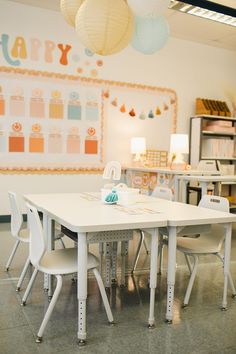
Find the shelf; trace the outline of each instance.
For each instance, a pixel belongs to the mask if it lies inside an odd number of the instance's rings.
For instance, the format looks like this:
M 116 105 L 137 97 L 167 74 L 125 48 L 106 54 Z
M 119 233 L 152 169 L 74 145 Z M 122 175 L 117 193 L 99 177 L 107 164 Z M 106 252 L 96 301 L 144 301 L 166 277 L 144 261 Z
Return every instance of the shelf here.
M 205 156 L 200 158 L 203 160 L 227 160 L 225 161 L 229 160 L 236 161 L 236 157 L 227 157 L 229 158 L 225 157 L 219 157 Z
M 236 121 L 236 118 L 234 117 L 219 116 L 207 115 L 197 115 L 192 117 L 193 118 L 203 118 L 215 120 L 217 119 L 220 120 L 235 121 Z
M 203 135 L 216 136 L 227 136 L 231 137 L 236 136 L 236 133 L 223 132 L 222 130 L 222 132 L 218 132 L 208 131 L 203 130 L 202 133 Z

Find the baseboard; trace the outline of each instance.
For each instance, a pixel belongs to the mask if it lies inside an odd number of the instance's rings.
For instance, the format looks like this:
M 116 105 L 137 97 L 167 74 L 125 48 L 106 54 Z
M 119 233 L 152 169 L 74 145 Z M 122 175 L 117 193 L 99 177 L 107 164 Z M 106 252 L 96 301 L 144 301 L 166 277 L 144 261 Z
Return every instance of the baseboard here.
M 11 219 L 11 215 L 0 215 L 0 223 L 10 223 Z M 23 214 L 23 220 L 26 221 L 27 221 L 27 214 Z

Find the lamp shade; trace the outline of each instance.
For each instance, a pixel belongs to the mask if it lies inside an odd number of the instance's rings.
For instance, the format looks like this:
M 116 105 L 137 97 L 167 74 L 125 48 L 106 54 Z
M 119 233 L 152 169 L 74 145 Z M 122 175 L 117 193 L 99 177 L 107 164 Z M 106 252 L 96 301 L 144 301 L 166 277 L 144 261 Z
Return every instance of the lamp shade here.
M 170 152 L 173 153 L 189 153 L 189 142 L 188 135 L 186 134 L 171 134 L 170 145 Z
M 135 29 L 131 44 L 133 48 L 140 52 L 144 54 L 153 54 L 157 51 L 161 49 L 166 43 L 168 39 L 169 35 L 169 27 L 167 22 L 165 18 L 161 16 L 155 18 L 135 17 Z
M 146 153 L 146 141 L 144 137 L 135 137 L 131 139 L 131 153 L 136 154 L 142 154 Z
M 75 27 L 75 18 L 78 10 L 84 0 L 61 0 L 60 5 L 60 9 L 63 16 L 67 23 L 72 26 Z
M 76 17 L 76 31 L 82 43 L 93 52 L 102 55 L 110 55 L 118 52 L 125 48 L 129 43 L 132 37 L 134 29 L 134 17 L 132 11 L 124 0 L 86 0 L 80 7 Z
M 170 0 L 127 0 L 127 2 L 133 12 L 136 16 L 145 17 L 154 17 L 159 16 L 164 14 L 164 13 L 167 9 L 170 3 Z

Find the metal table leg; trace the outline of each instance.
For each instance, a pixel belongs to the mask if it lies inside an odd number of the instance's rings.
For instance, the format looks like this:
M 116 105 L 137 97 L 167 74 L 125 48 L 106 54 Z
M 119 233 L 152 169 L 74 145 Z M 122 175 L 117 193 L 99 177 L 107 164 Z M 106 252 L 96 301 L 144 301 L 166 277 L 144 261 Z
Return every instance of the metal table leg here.
M 150 269 L 150 305 L 149 312 L 148 325 L 149 329 L 154 327 L 155 319 L 154 313 L 155 301 L 155 293 L 157 282 L 157 269 L 158 249 L 158 229 L 153 229 L 155 230 L 150 230 L 151 236 L 151 248 Z
M 232 223 L 228 223 L 226 224 L 225 225 L 225 238 L 224 257 L 224 289 L 223 293 L 222 310 L 226 310 L 227 308 L 227 298 L 228 280 L 230 264 L 231 243 L 232 227 Z
M 77 336 L 79 345 L 84 345 L 86 340 L 86 310 L 87 288 L 87 253 L 88 251 L 87 246 L 86 233 L 78 233 L 78 250 L 77 248 L 78 256 L 78 275 L 77 288 L 78 310 L 78 329 Z
M 173 309 L 174 293 L 175 277 L 176 257 L 176 227 L 169 227 L 168 248 L 168 263 L 167 284 L 167 304 L 166 315 L 166 319 L 168 323 L 172 323 L 173 317 Z

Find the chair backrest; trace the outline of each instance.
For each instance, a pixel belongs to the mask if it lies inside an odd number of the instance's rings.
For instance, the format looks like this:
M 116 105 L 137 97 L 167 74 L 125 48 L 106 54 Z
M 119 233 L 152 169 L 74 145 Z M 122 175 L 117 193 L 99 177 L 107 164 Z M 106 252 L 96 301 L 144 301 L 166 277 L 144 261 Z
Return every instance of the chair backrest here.
M 107 179 L 120 180 L 121 176 L 121 164 L 117 161 L 111 161 L 106 164 L 103 174 L 103 179 Z
M 154 197 L 167 200 L 172 201 L 173 197 L 173 196 L 172 192 L 170 188 L 167 188 L 156 186 L 151 195 Z
M 13 192 L 9 191 L 8 194 L 10 203 L 11 219 L 11 232 L 14 237 L 18 238 L 19 233 L 23 223 L 23 218 L 18 201 L 16 194 Z
M 198 205 L 200 207 L 212 209 L 224 212 L 229 212 L 229 203 L 228 199 L 223 197 L 211 195 L 204 195 L 201 199 Z
M 197 167 L 197 170 L 208 171 L 217 171 L 217 164 L 215 160 L 200 160 Z
M 38 265 L 41 258 L 45 251 L 46 247 L 43 234 L 43 231 L 40 219 L 36 208 L 27 203 L 26 205 L 27 209 L 28 226 L 29 228 L 30 234 L 30 238 L 29 255 L 31 263 L 37 268 L 37 264 Z

